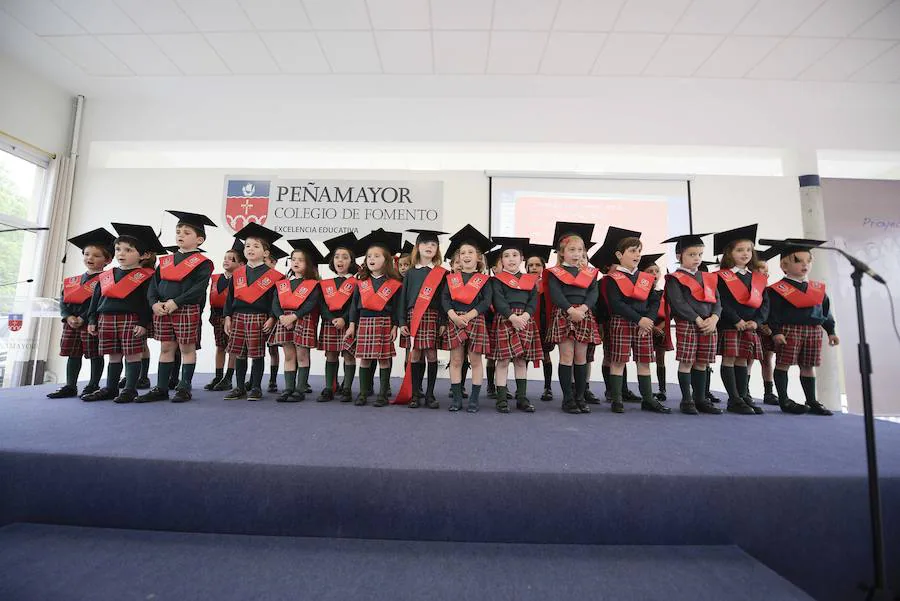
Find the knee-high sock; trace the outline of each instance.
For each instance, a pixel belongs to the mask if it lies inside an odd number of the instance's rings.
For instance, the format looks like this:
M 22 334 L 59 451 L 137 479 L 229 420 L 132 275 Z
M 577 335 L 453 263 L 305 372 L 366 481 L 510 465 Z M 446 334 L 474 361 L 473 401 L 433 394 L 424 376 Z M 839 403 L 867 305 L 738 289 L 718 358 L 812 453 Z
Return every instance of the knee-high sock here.
M 90 379 L 88 385 L 94 387 L 98 386 L 103 374 L 105 358 L 102 356 L 90 359 Z
M 546 389 L 550 389 L 552 380 L 553 366 L 552 362 L 548 360 L 543 362 L 544 388 Z
M 801 385 L 804 393 L 807 405 L 814 405 L 818 404 L 816 396 L 816 380 L 815 376 L 812 377 L 800 375 L 800 379 Z
M 383 396 L 387 396 L 390 385 L 390 380 L 391 370 L 390 366 L 385 368 L 379 368 L 379 380 L 380 388 L 379 395 Z
M 730 400 L 741 398 L 738 388 L 734 366 L 727 366 L 723 364 L 720 369 L 721 376 Z
M 326 361 L 325 366 L 325 390 L 333 390 L 336 386 L 338 363 L 337 361 Z
M 181 378 L 179 384 L 179 386 L 187 389 L 191 389 L 192 380 L 196 365 L 195 363 L 183 363 L 181 371 Z
M 236 388 L 243 389 L 247 380 L 248 362 L 248 358 L 237 358 L 235 362 Z
M 106 387 L 111 390 L 118 390 L 118 385 L 123 369 L 122 361 L 110 361 L 108 366 Z
M 285 370 L 284 375 L 285 379 L 284 393 L 296 391 L 297 387 L 297 370 Z M 305 390 L 305 388 L 300 391 Z
M 150 358 L 141 358 L 141 365 L 139 375 L 139 379 L 146 378 L 148 377 L 149 371 L 150 362 Z
M 623 376 L 610 373 L 607 377 L 608 384 L 607 385 L 607 390 L 609 393 L 609 397 L 611 401 L 622 401 L 622 394 Z
M 706 396 L 708 374 L 706 369 L 696 370 L 698 369 L 691 369 L 691 386 L 693 395 L 692 397 L 695 404 L 703 404 L 708 403 Z
M 666 367 L 664 363 L 661 362 L 656 364 L 656 369 L 658 381 L 658 388 L 659 392 L 665 394 L 666 392 L 666 382 L 667 376 L 666 371 Z
M 131 391 L 135 391 L 140 372 L 141 366 L 141 361 L 127 362 L 127 360 L 125 369 L 126 373 L 126 382 L 125 389 Z
M 251 389 L 261 388 L 261 385 L 264 373 L 265 365 L 264 360 L 261 356 L 260 358 L 253 358 L 251 361 L 251 374 L 250 378 L 251 384 Z
M 639 373 L 638 378 L 639 391 L 643 402 L 653 402 L 652 383 L 650 375 L 640 375 Z
M 66 386 L 74 387 L 76 386 L 82 365 L 82 355 L 77 356 L 71 356 L 67 358 L 66 375 Z
M 271 385 L 277 382 L 277 377 L 279 369 L 280 363 L 278 360 L 275 360 L 270 362 L 270 372 L 269 381 Z M 260 383 L 261 386 L 261 380 Z
M 169 378 L 170 376 L 179 374 L 182 363 L 182 356 L 180 350 L 176 350 L 173 363 L 172 361 L 172 368 L 169 374 Z M 167 386 L 168 388 L 168 383 L 172 380 L 167 380 Z
M 773 377 L 779 400 L 786 401 L 789 399 L 788 392 L 788 372 L 785 370 L 781 370 L 776 368 L 773 373 Z
M 747 366 L 741 366 L 735 365 L 734 370 L 738 392 L 741 397 L 748 396 L 749 394 L 749 371 Z
M 436 382 L 438 370 L 438 365 L 437 361 L 432 362 L 427 362 L 427 381 L 426 396 L 434 396 L 434 389 Z
M 352 388 L 357 369 L 356 364 L 350 364 L 344 363 L 344 377 L 342 383 L 342 387 L 344 390 L 349 392 Z
M 684 372 L 678 371 L 678 381 L 682 396 L 682 402 L 691 402 L 692 400 L 691 386 L 692 382 L 692 376 L 691 372 Z
M 570 401 L 574 398 L 573 389 L 573 365 L 564 365 L 560 363 L 558 366 L 558 377 L 565 401 Z
M 574 376 L 574 388 L 575 399 L 582 401 L 584 400 L 584 394 L 587 387 L 587 364 L 575 364 L 573 368 Z
M 174 369 L 175 363 L 173 362 L 164 362 L 160 361 L 158 365 L 158 378 L 157 387 L 168 392 L 170 379 Z
M 308 384 L 310 368 L 309 366 L 303 367 L 298 366 L 295 373 L 295 388 L 297 391 L 302 393 L 306 391 Z
M 414 362 L 409 364 L 409 368 L 411 372 L 411 380 L 412 390 L 417 393 L 422 392 L 422 387 L 425 369 L 425 362 Z

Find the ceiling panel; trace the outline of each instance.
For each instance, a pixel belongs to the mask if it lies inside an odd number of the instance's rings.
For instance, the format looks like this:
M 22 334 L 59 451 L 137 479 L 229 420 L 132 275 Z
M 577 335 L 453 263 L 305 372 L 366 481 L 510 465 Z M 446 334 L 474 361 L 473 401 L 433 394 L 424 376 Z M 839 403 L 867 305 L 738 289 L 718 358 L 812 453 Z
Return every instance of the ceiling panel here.
M 811 66 L 800 75 L 800 79 L 824 81 L 844 81 L 851 75 L 882 54 L 894 45 L 894 42 L 883 40 L 846 39 L 840 43 L 818 61 Z
M 371 28 L 365 0 L 303 0 L 306 11 L 313 27 L 317 30 L 367 30 Z
M 39 35 L 72 35 L 85 33 L 84 29 L 62 10 L 48 0 L 4 0 L 0 5 L 3 9 L 28 29 Z
M 257 33 L 253 32 L 216 32 L 206 34 L 206 38 L 226 64 L 231 72 L 237 74 L 259 74 L 278 73 L 279 69 L 271 54 Z
M 559 0 L 494 0 L 493 28 L 499 30 L 545 31 L 551 28 L 556 10 L 559 4 Z
M 216 32 L 229 31 L 247 31 L 253 28 L 242 8 L 236 0 L 178 0 L 180 6 L 199 30 Z
M 282 31 L 311 29 L 311 25 L 307 16 L 301 0 L 239 0 L 246 14 L 256 29 L 261 31 L 276 30 Z
M 330 73 L 331 69 L 325 57 L 315 34 L 311 32 L 262 32 L 260 35 L 275 59 L 282 72 L 289 73 Z
M 871 18 L 891 1 L 889 0 L 828 0 L 821 7 L 793 32 L 793 35 L 804 36 L 843 37 L 848 35 Z
M 431 31 L 375 31 L 375 37 L 384 73 L 433 73 L 433 67 Z
M 627 32 L 670 32 L 689 5 L 692 0 L 629 0 L 622 9 L 615 26 L 616 31 Z
M 735 29 L 734 33 L 745 35 L 788 35 L 802 23 L 822 4 L 824 0 L 760 0 Z
M 96 38 L 105 46 L 134 73 L 139 76 L 158 76 L 177 75 L 181 73 L 176 66 L 153 42 L 147 35 L 101 35 Z
M 173 0 L 154 0 L 150 2 L 143 0 L 116 0 L 117 5 L 146 33 L 172 33 L 195 32 L 196 28 L 187 16 Z
M 492 2 L 485 0 L 430 0 L 432 24 L 434 29 L 451 30 L 483 30 L 490 29 L 492 18 Z
M 666 38 L 664 34 L 636 33 L 632 34 L 612 33 L 608 38 L 596 61 L 592 72 L 596 75 L 636 75 L 641 73 Z
M 774 37 L 748 36 L 731 36 L 726 38 L 710 57 L 700 66 L 695 75 L 699 77 L 732 78 L 742 78 L 755 66 L 780 42 L 782 38 Z
M 569 32 L 553 32 L 550 36 L 540 66 L 540 73 L 551 75 L 588 75 L 607 36 L 605 33 Z
M 141 33 L 140 28 L 117 6 L 113 0 L 55 0 L 55 4 L 90 33 L 95 34 L 116 34 Z
M 850 77 L 850 81 L 859 82 L 895 82 L 900 83 L 900 44 L 898 44 L 862 68 Z
M 372 32 L 342 31 L 319 32 L 318 37 L 323 50 L 334 73 L 377 73 L 382 71 L 377 50 Z
M 215 75 L 228 74 L 229 70 L 222 60 L 206 40 L 202 34 L 156 34 L 150 36 L 168 58 L 174 62 L 182 72 L 188 75 Z
M 433 35 L 435 72 L 448 74 L 467 73 L 484 73 L 487 63 L 489 32 L 471 31 L 435 31 Z
M 687 77 L 695 72 L 722 42 L 724 36 L 708 35 L 685 35 L 673 34 L 668 37 L 644 70 L 644 74 L 674 77 Z
M 372 25 L 376 29 L 394 30 L 401 29 L 426 30 L 431 28 L 431 24 L 428 0 L 367 0 L 367 3 Z
M 46 36 L 45 40 L 52 45 L 71 61 L 90 75 L 105 76 L 126 76 L 132 74 L 125 64 L 117 58 L 93 36 Z
M 858 37 L 881 39 L 900 40 L 900 0 L 896 0 L 882 10 L 852 33 L 852 37 Z
M 673 30 L 679 33 L 694 33 L 723 34 L 730 33 L 756 3 L 756 0 L 694 0 L 685 12 Z
M 611 31 L 621 10 L 626 0 L 608 0 L 601 2 L 594 0 L 562 0 L 559 7 L 554 24 L 554 28 L 561 31 Z
M 786 38 L 778 45 L 755 67 L 747 74 L 747 78 L 762 79 L 793 79 L 828 52 L 840 42 L 836 39 L 820 38 Z
M 548 32 L 524 32 L 496 31 L 492 33 L 489 49 L 487 71 L 491 73 L 504 74 L 532 74 L 537 73 L 548 36 Z

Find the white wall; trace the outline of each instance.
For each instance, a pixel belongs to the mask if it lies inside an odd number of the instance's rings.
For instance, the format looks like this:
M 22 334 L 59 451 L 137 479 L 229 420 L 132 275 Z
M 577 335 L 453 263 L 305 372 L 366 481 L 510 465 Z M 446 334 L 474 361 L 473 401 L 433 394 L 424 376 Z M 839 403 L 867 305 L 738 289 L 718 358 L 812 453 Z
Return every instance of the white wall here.
M 59 154 L 67 151 L 70 134 L 73 102 L 73 95 L 37 76 L 0 53 L 0 125 L 0 129 L 20 139 L 51 153 Z

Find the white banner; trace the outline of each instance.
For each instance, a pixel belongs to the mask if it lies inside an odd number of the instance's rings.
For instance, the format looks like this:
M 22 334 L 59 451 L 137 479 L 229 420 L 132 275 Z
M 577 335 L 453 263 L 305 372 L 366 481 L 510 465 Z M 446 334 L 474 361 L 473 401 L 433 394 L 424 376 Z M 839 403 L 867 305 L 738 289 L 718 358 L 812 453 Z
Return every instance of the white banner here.
M 333 180 L 322 180 L 267 178 L 258 175 L 248 177 L 226 176 L 223 209 L 226 224 L 233 231 L 238 231 L 251 222 L 259 223 L 289 238 L 308 238 L 322 241 L 349 231 L 361 236 L 380 227 L 390 231 L 401 231 L 412 228 L 442 230 L 443 220 L 443 181 Z

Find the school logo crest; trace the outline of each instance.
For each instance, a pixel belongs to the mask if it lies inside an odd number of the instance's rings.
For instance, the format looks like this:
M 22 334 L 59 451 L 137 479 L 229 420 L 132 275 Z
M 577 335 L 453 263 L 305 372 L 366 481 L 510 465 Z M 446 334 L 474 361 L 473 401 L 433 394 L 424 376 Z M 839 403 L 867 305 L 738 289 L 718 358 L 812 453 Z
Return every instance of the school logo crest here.
M 14 332 L 21 330 L 23 323 L 23 314 L 16 314 L 10 313 L 8 316 L 8 327 L 9 331 Z
M 249 181 L 245 180 L 227 180 L 226 185 L 225 214 L 226 222 L 230 229 L 236 232 L 250 223 L 256 223 L 260 225 L 265 225 L 268 215 L 269 203 L 270 181 L 262 180 Z

